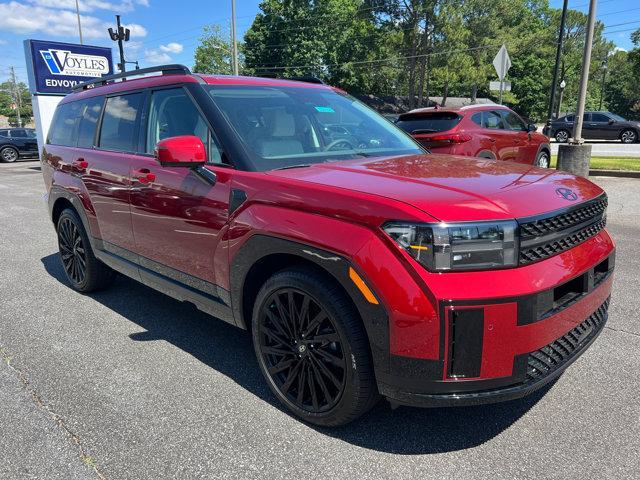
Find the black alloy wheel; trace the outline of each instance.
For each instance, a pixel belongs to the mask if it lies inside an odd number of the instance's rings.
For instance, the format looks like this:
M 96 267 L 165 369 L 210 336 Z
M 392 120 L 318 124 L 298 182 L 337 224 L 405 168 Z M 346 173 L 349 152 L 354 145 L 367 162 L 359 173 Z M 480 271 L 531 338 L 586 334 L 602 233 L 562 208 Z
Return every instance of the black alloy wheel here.
M 84 242 L 78 228 L 70 218 L 66 217 L 61 219 L 58 228 L 58 240 L 62 263 L 65 270 L 70 280 L 75 284 L 79 285 L 84 283 L 86 277 L 87 259 Z
M 333 320 L 323 307 L 308 294 L 295 288 L 281 288 L 272 293 L 263 305 L 259 317 L 259 350 L 269 375 L 281 394 L 290 402 L 300 409 L 312 413 L 321 413 L 332 409 L 339 401 L 345 387 L 347 363 L 340 335 Z

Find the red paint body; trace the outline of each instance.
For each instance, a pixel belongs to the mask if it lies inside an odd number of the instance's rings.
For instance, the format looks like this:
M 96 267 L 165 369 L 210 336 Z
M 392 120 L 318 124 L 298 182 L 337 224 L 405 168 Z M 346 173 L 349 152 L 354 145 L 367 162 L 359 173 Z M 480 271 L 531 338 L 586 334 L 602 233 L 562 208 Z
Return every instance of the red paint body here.
M 248 240 L 258 233 L 315 246 L 348 259 L 384 306 L 389 319 L 389 354 L 416 359 L 447 359 L 447 352 L 441 352 L 441 339 L 449 334 L 438 309 L 441 302 L 479 300 L 485 307 L 481 379 L 511 376 L 514 356 L 540 348 L 574 328 L 610 296 L 611 277 L 590 294 L 557 314 L 533 324 L 518 326 L 516 305 L 500 299 L 525 296 L 550 289 L 588 270 L 611 254 L 615 245 L 605 230 L 568 251 L 526 266 L 501 270 L 447 273 L 429 273 L 384 233 L 380 226 L 391 219 L 418 222 L 449 222 L 512 219 L 547 213 L 570 205 L 554 192 L 560 187 L 570 188 L 579 196 L 575 204 L 598 197 L 603 190 L 587 180 L 561 172 L 507 163 L 437 154 L 363 159 L 313 165 L 307 168 L 262 172 L 243 171 L 222 166 L 206 165 L 216 176 L 215 186 L 205 183 L 186 167 L 162 167 L 154 157 L 48 145 L 42 161 L 46 188 L 60 188 L 78 197 L 85 212 L 91 236 L 230 291 L 230 266 Z M 115 84 L 82 92 L 77 97 L 144 86 L 196 81 L 191 77 L 165 76 Z M 240 85 L 285 85 L 293 82 L 229 77 L 204 77 L 206 82 Z M 230 192 L 235 188 L 246 192 L 246 201 L 229 214 Z M 522 142 L 544 142 L 541 135 L 525 133 Z M 81 169 L 73 164 L 80 159 L 87 164 Z M 329 88 L 321 85 L 301 84 L 309 88 Z M 486 139 L 475 139 L 465 144 L 473 145 Z M 452 307 L 443 310 L 447 319 Z
M 533 165 L 539 152 L 543 149 L 550 154 L 549 138 L 536 131 L 527 131 L 527 124 L 508 108 L 494 104 L 485 104 L 456 108 L 440 108 L 436 110 L 432 108 L 418 109 L 400 116 L 400 120 L 404 120 L 406 124 L 402 128 L 412 135 L 415 139 L 434 153 L 439 153 L 475 157 L 486 157 L 500 160 Z M 426 133 L 412 132 L 411 120 L 415 121 L 417 129 L 419 119 L 423 119 L 433 115 L 441 115 L 449 112 L 462 118 L 453 127 L 440 131 Z M 523 130 L 513 130 L 503 123 L 498 124 L 501 128 L 487 128 L 474 122 L 472 116 L 481 112 L 509 112 L 516 116 L 521 122 Z

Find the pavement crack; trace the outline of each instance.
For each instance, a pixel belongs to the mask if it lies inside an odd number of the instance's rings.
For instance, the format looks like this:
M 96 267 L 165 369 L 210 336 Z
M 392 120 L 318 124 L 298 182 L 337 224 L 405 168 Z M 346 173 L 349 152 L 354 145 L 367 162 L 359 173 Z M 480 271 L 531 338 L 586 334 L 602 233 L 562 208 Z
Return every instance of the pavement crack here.
M 13 358 L 9 353 L 6 348 L 0 347 L 0 358 L 17 376 L 25 389 L 30 395 L 33 401 L 37 407 L 45 412 L 65 433 L 69 438 L 72 444 L 77 447 L 82 462 L 88 467 L 93 470 L 100 480 L 106 480 L 106 478 L 99 468 L 94 458 L 87 454 L 79 436 L 68 427 L 63 417 L 54 411 L 52 407 L 44 401 L 40 395 L 31 384 L 26 374 L 12 362 Z
M 623 329 L 618 329 L 605 325 L 605 328 L 613 331 L 623 333 L 634 336 L 639 337 L 640 337 L 640 333 L 631 332 Z

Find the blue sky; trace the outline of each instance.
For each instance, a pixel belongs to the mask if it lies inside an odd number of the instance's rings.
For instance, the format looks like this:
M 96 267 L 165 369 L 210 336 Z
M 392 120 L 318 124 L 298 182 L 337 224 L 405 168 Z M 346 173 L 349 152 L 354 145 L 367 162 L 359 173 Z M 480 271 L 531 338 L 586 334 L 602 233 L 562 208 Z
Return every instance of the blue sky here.
M 229 32 L 230 0 L 79 0 L 85 43 L 95 45 L 116 46 L 108 37 L 106 28 L 115 24 L 115 13 L 122 14 L 123 22 L 132 30 L 132 39 L 127 45 L 127 60 L 139 60 L 142 66 L 171 62 L 193 65 L 193 52 L 205 23 L 219 23 Z M 26 80 L 26 74 L 22 43 L 27 38 L 78 42 L 77 23 L 75 12 L 75 0 L 0 0 L 0 79 L 6 79 L 9 66 L 13 65 L 20 80 Z M 640 28 L 640 4 L 627 0 L 598 0 L 598 18 L 607 25 L 606 36 L 620 48 L 631 49 L 630 35 L 634 29 Z M 236 0 L 237 20 L 240 38 L 249 26 L 258 10 L 259 0 Z M 569 0 L 569 7 L 587 12 L 588 0 Z M 560 8 L 563 0 L 551 0 L 551 5 Z M 114 59 L 117 51 L 114 47 Z

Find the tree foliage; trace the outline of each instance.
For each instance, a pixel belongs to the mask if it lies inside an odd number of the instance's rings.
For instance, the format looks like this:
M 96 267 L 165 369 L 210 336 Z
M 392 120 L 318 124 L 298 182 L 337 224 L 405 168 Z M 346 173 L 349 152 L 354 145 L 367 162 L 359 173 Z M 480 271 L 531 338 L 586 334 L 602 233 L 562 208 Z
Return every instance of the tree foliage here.
M 10 124 L 17 125 L 17 105 L 15 97 L 13 93 L 13 86 L 11 82 L 7 81 L 0 83 L 0 115 L 8 117 Z M 17 84 L 17 90 L 20 96 L 20 102 L 21 106 L 20 113 L 23 124 L 28 123 L 33 115 L 30 95 L 26 84 L 19 82 Z
M 489 81 L 498 79 L 491 62 L 502 44 L 506 45 L 514 64 L 506 79 L 512 83 L 512 91 L 505 94 L 504 102 L 532 120 L 546 120 L 561 11 L 550 7 L 547 0 L 262 0 L 259 12 L 244 37 L 244 73 L 275 77 L 314 76 L 356 94 L 391 95 L 408 96 L 409 108 L 426 105 L 428 97 L 442 97 L 441 104 L 452 96 L 497 98 L 498 93 L 489 91 Z M 567 18 L 560 75 L 567 85 L 564 95 L 564 109 L 575 108 L 587 17 L 583 12 L 569 10 Z M 625 115 L 640 107 L 632 82 L 613 78 L 613 68 L 620 69 L 625 79 L 637 76 L 640 57 L 633 52 L 625 55 L 620 52 L 609 59 L 610 93 L 605 93 L 604 106 Z M 597 22 L 594 40 L 587 108 L 598 108 L 601 96 L 602 63 L 615 46 L 603 37 L 603 23 Z M 209 31 L 196 51 L 196 70 L 226 72 L 230 63 L 222 48 L 210 48 L 211 43 L 228 45 L 217 30 L 217 37 Z

